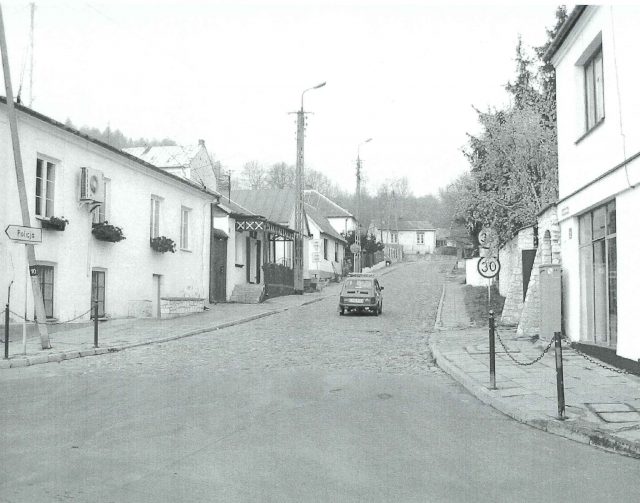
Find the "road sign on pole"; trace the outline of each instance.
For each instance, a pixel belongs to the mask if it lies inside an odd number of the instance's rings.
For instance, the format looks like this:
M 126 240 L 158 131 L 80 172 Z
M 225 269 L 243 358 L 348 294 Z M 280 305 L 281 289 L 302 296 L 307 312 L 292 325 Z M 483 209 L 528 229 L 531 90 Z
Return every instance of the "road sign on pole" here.
M 8 225 L 5 230 L 5 234 L 12 240 L 17 242 L 29 244 L 38 244 L 42 242 L 42 229 L 38 228 L 16 225 Z
M 486 278 L 492 278 L 497 275 L 500 270 L 500 263 L 498 258 L 494 256 L 487 257 L 482 257 L 478 262 L 477 269 L 480 275 Z

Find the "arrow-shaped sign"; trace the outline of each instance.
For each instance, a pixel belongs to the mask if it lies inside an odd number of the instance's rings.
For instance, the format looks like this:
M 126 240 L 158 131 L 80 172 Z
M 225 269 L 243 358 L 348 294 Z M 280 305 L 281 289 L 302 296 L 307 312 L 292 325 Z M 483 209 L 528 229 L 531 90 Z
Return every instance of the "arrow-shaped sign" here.
M 16 225 L 8 225 L 5 230 L 5 233 L 11 240 L 24 243 L 31 244 L 42 243 L 42 230 L 43 229 Z

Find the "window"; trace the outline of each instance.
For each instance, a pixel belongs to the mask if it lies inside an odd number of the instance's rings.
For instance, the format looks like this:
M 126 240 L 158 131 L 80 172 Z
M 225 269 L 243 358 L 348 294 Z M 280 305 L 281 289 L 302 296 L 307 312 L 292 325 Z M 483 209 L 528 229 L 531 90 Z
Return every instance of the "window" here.
M 323 256 L 324 260 L 328 260 L 328 239 L 324 238 L 323 241 Z
M 160 207 L 161 199 L 156 196 L 152 196 L 151 199 L 150 224 L 150 238 L 155 238 L 159 236 L 159 227 L 160 211 Z
M 398 242 L 398 233 L 396 232 L 391 232 L 390 237 L 390 242 L 393 243 L 397 244 Z
M 49 217 L 54 216 L 55 171 L 55 165 L 51 162 L 38 158 L 36 168 L 36 188 L 35 211 L 36 216 L 45 217 Z
M 615 347 L 617 340 L 617 254 L 616 231 L 616 205 L 614 200 L 579 217 L 579 223 L 581 326 L 581 339 L 586 342 L 606 345 Z
M 185 207 L 182 207 L 181 212 L 181 229 L 180 248 L 184 250 L 189 250 L 189 221 L 191 210 Z
M 334 249 L 334 260 L 335 262 L 339 262 L 339 247 L 338 243 L 336 243 Z
M 53 318 L 54 285 L 54 267 L 45 265 L 36 265 L 38 280 L 43 298 L 44 302 L 45 314 L 47 318 Z
M 424 244 L 424 232 L 417 232 L 416 234 L 417 244 Z
M 604 102 L 603 79 L 603 65 L 602 48 L 600 47 L 584 65 L 585 97 L 586 131 L 588 131 L 604 118 Z
M 109 216 L 108 211 L 109 211 L 108 204 L 110 196 L 110 180 L 104 178 L 104 202 L 99 205 L 93 212 L 93 223 L 101 223 L 109 220 Z

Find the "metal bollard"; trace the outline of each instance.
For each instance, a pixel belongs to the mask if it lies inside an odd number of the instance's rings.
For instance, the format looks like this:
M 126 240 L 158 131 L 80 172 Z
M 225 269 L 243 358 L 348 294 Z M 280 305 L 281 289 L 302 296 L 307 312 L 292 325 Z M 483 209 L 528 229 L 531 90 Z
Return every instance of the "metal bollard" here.
M 555 346 L 556 366 L 557 388 L 558 410 L 558 419 L 562 420 L 566 419 L 565 412 L 564 382 L 563 375 L 562 347 L 561 342 L 561 332 L 554 332 Z
M 94 347 L 98 349 L 98 301 L 96 300 L 95 299 L 93 309 L 94 307 Z
M 490 389 L 494 390 L 496 389 L 495 368 L 495 328 L 494 311 L 490 309 L 489 314 L 489 343 L 490 365 Z
M 6 304 L 5 317 L 5 324 L 4 345 L 4 359 L 9 359 L 9 303 Z

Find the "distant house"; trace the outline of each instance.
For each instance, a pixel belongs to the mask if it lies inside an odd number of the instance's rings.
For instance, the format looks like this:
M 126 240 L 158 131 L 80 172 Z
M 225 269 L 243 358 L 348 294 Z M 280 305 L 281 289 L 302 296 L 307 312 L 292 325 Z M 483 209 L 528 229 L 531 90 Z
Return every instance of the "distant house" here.
M 428 221 L 416 221 L 399 219 L 396 224 L 394 221 L 391 225 L 384 223 L 379 223 L 373 227 L 377 240 L 386 244 L 397 245 L 401 245 L 405 254 L 422 254 L 433 253 L 436 247 L 436 229 Z
M 436 249 L 453 249 L 456 255 L 460 258 L 471 254 L 473 247 L 472 240 L 467 231 L 467 230 L 461 227 L 451 227 L 449 228 L 440 228 L 436 229 Z
M 311 277 L 320 278 L 335 278 L 342 275 L 345 255 L 345 250 L 347 242 L 344 236 L 337 232 L 333 226 L 329 223 L 328 219 L 321 214 L 319 209 L 306 204 L 305 209 L 310 232 L 310 241 L 308 258 L 309 264 L 309 272 Z
M 122 149 L 127 153 L 177 176 L 190 180 L 210 190 L 217 191 L 217 180 L 213 161 L 206 148 L 204 140 L 200 139 L 197 145 L 175 146 L 143 146 Z
M 309 207 L 315 208 L 319 214 L 326 218 L 326 219 L 339 234 L 345 235 L 353 231 L 357 228 L 357 223 L 355 217 L 348 211 L 338 205 L 327 197 L 315 190 L 311 189 L 304 190 L 305 204 Z

